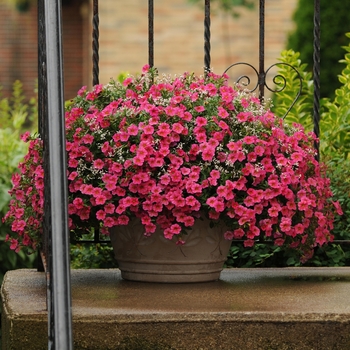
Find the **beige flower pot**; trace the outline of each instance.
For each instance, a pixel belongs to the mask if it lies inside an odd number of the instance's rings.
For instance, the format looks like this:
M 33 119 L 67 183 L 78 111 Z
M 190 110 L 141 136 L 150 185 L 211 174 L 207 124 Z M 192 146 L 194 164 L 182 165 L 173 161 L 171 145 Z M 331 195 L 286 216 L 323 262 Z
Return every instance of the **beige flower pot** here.
M 231 245 L 231 241 L 225 240 L 223 236 L 226 229 L 223 224 L 210 229 L 209 220 L 203 220 L 197 219 L 192 229 L 188 230 L 189 234 L 183 238 L 187 242 L 181 246 L 175 244 L 175 238 L 171 241 L 165 238 L 159 229 L 150 237 L 145 237 L 143 227 L 139 219 L 134 219 L 126 226 L 122 226 L 114 227 L 110 232 L 110 236 L 116 259 L 118 262 L 122 277 L 127 280 L 150 282 L 173 283 L 182 283 L 205 282 L 218 280 Z

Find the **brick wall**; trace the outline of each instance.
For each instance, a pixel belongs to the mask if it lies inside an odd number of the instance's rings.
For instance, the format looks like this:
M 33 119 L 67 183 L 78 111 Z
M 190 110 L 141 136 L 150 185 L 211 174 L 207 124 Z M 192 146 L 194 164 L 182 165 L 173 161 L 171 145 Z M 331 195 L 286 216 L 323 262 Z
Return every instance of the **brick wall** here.
M 28 12 L 21 13 L 1 2 L 0 7 L 0 18 L 1 22 L 0 29 L 0 83 L 3 88 L 3 94 L 8 95 L 12 88 L 12 83 L 18 79 L 22 81 L 27 95 L 32 95 L 35 87 L 35 82 L 37 75 L 37 33 L 36 29 L 33 25 L 36 21 L 36 9 L 32 6 Z
M 147 14 L 148 10 L 147 0 L 104 0 L 100 2 L 100 80 L 104 83 L 121 71 L 127 71 L 134 73 L 140 70 L 143 64 L 148 63 L 148 50 L 147 46 L 148 30 Z M 154 63 L 161 73 L 181 73 L 188 71 L 202 73 L 204 65 L 204 11 L 201 7 L 190 4 L 188 0 L 155 0 L 154 5 L 155 17 L 154 21 L 155 29 L 155 42 Z M 258 67 L 259 26 L 258 1 L 254 10 L 241 9 L 239 18 L 234 18 L 219 12 L 212 5 L 211 32 L 211 65 L 214 72 L 221 73 L 232 63 L 244 61 Z M 266 35 L 265 64 L 266 68 L 275 63 L 284 47 L 287 34 L 294 28 L 291 17 L 298 0 L 266 0 L 265 11 L 265 25 Z M 247 74 L 251 72 L 242 66 L 238 70 L 231 70 L 230 75 L 235 79 L 242 74 Z
M 2 1 L 0 5 L 0 84 L 3 88 L 2 92 L 4 96 L 8 96 L 11 91 L 13 82 L 19 79 L 23 84 L 25 93 L 28 98 L 33 95 L 37 77 L 37 2 L 33 1 L 28 11 L 22 13 L 18 11 L 13 7 Z M 83 17 L 80 11 L 80 0 L 64 6 L 62 11 L 63 23 L 64 65 L 65 99 L 75 95 L 77 91 L 82 85 L 83 75 L 82 61 L 83 61 Z
M 133 73 L 139 72 L 142 66 L 148 62 L 148 0 L 100 0 L 100 83 L 107 83 L 111 77 L 115 77 L 122 71 Z M 154 62 L 161 73 L 182 73 L 186 71 L 202 73 L 204 64 L 204 13 L 201 7 L 190 4 L 188 0 L 156 0 L 154 5 L 155 15 L 155 43 Z M 1 1 L 0 6 L 0 83 L 3 87 L 3 93 L 7 95 L 14 80 L 19 79 L 24 83 L 27 96 L 31 96 L 37 74 L 36 1 L 27 13 L 19 13 Z M 232 63 L 243 61 L 258 67 L 258 0 L 257 4 L 254 12 L 242 8 L 241 16 L 237 19 L 216 11 L 212 5 L 211 32 L 211 65 L 215 73 L 221 73 Z M 82 85 L 91 85 L 91 22 L 92 0 L 82 3 L 83 0 L 74 0 L 73 4 L 63 6 L 63 32 L 65 83 L 65 98 L 71 98 Z M 266 0 L 266 31 L 265 68 L 275 63 L 284 47 L 287 34 L 292 28 L 291 16 L 298 0 Z M 250 70 L 243 66 L 229 72 L 234 79 L 243 74 L 249 74 Z

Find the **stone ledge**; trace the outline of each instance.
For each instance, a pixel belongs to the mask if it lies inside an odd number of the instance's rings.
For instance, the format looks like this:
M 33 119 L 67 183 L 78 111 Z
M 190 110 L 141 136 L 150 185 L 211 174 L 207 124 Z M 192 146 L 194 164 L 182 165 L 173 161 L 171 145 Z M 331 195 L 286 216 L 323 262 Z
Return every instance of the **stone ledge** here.
M 72 300 L 74 349 L 167 350 L 218 350 L 222 349 L 253 350 L 345 350 L 350 349 L 350 267 L 337 268 L 225 269 L 218 282 L 191 284 L 157 284 L 123 281 L 118 270 L 72 270 Z M 44 274 L 31 270 L 17 270 L 6 273 L 1 292 L 3 307 L 3 350 L 16 349 L 47 349 L 46 281 Z

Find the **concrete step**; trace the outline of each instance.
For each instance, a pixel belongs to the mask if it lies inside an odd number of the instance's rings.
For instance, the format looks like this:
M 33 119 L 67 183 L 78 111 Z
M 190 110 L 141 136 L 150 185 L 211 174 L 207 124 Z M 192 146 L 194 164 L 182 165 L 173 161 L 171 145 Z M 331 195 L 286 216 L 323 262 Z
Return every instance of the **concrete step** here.
M 219 281 L 208 283 L 186 284 L 158 284 L 122 281 L 119 269 L 101 270 L 71 270 L 74 349 L 155 350 L 293 350 L 350 350 L 350 267 L 334 268 L 225 269 Z M 1 293 L 3 308 L 2 320 L 3 334 L 3 350 L 34 350 L 47 349 L 46 281 L 44 273 L 25 269 L 8 272 L 5 277 Z

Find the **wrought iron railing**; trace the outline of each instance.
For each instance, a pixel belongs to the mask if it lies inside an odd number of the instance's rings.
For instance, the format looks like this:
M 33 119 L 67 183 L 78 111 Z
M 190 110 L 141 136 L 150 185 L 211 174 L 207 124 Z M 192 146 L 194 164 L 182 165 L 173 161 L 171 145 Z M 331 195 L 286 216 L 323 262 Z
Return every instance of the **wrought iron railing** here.
M 72 327 L 69 246 L 68 215 L 68 191 L 66 173 L 65 130 L 64 109 L 63 61 L 62 54 L 61 1 L 38 0 L 38 4 L 39 80 L 39 117 L 40 133 L 43 140 L 44 150 L 43 156 L 45 185 L 44 200 L 44 244 L 43 255 L 46 267 L 48 287 L 47 298 L 48 316 L 48 349 L 73 349 Z
M 64 108 L 63 93 L 61 15 L 61 1 L 38 0 L 39 94 L 39 130 L 44 142 L 45 199 L 43 260 L 47 262 L 46 268 L 48 283 L 49 349 L 63 349 L 68 350 L 73 348 L 71 306 L 69 252 L 68 211 L 65 144 Z M 313 114 L 314 130 L 317 136 L 319 135 L 320 73 L 320 0 L 314 0 L 314 110 Z M 266 79 L 267 74 L 274 65 L 265 70 L 264 64 L 265 16 L 265 0 L 259 0 L 259 64 L 257 69 L 250 65 L 257 76 L 258 82 L 253 90 L 258 89 L 260 98 L 264 97 L 265 89 L 272 90 L 268 85 Z M 93 57 L 93 85 L 99 84 L 99 17 L 98 0 L 93 0 L 93 33 L 92 37 Z M 205 73 L 209 71 L 211 63 L 210 50 L 210 0 L 204 0 L 204 61 Z M 149 35 L 148 39 L 149 57 L 149 65 L 154 66 L 153 39 L 153 21 L 154 17 L 153 0 L 148 0 Z M 246 62 L 232 64 L 227 70 L 240 65 L 248 65 Z M 319 144 L 314 144 L 317 149 Z

